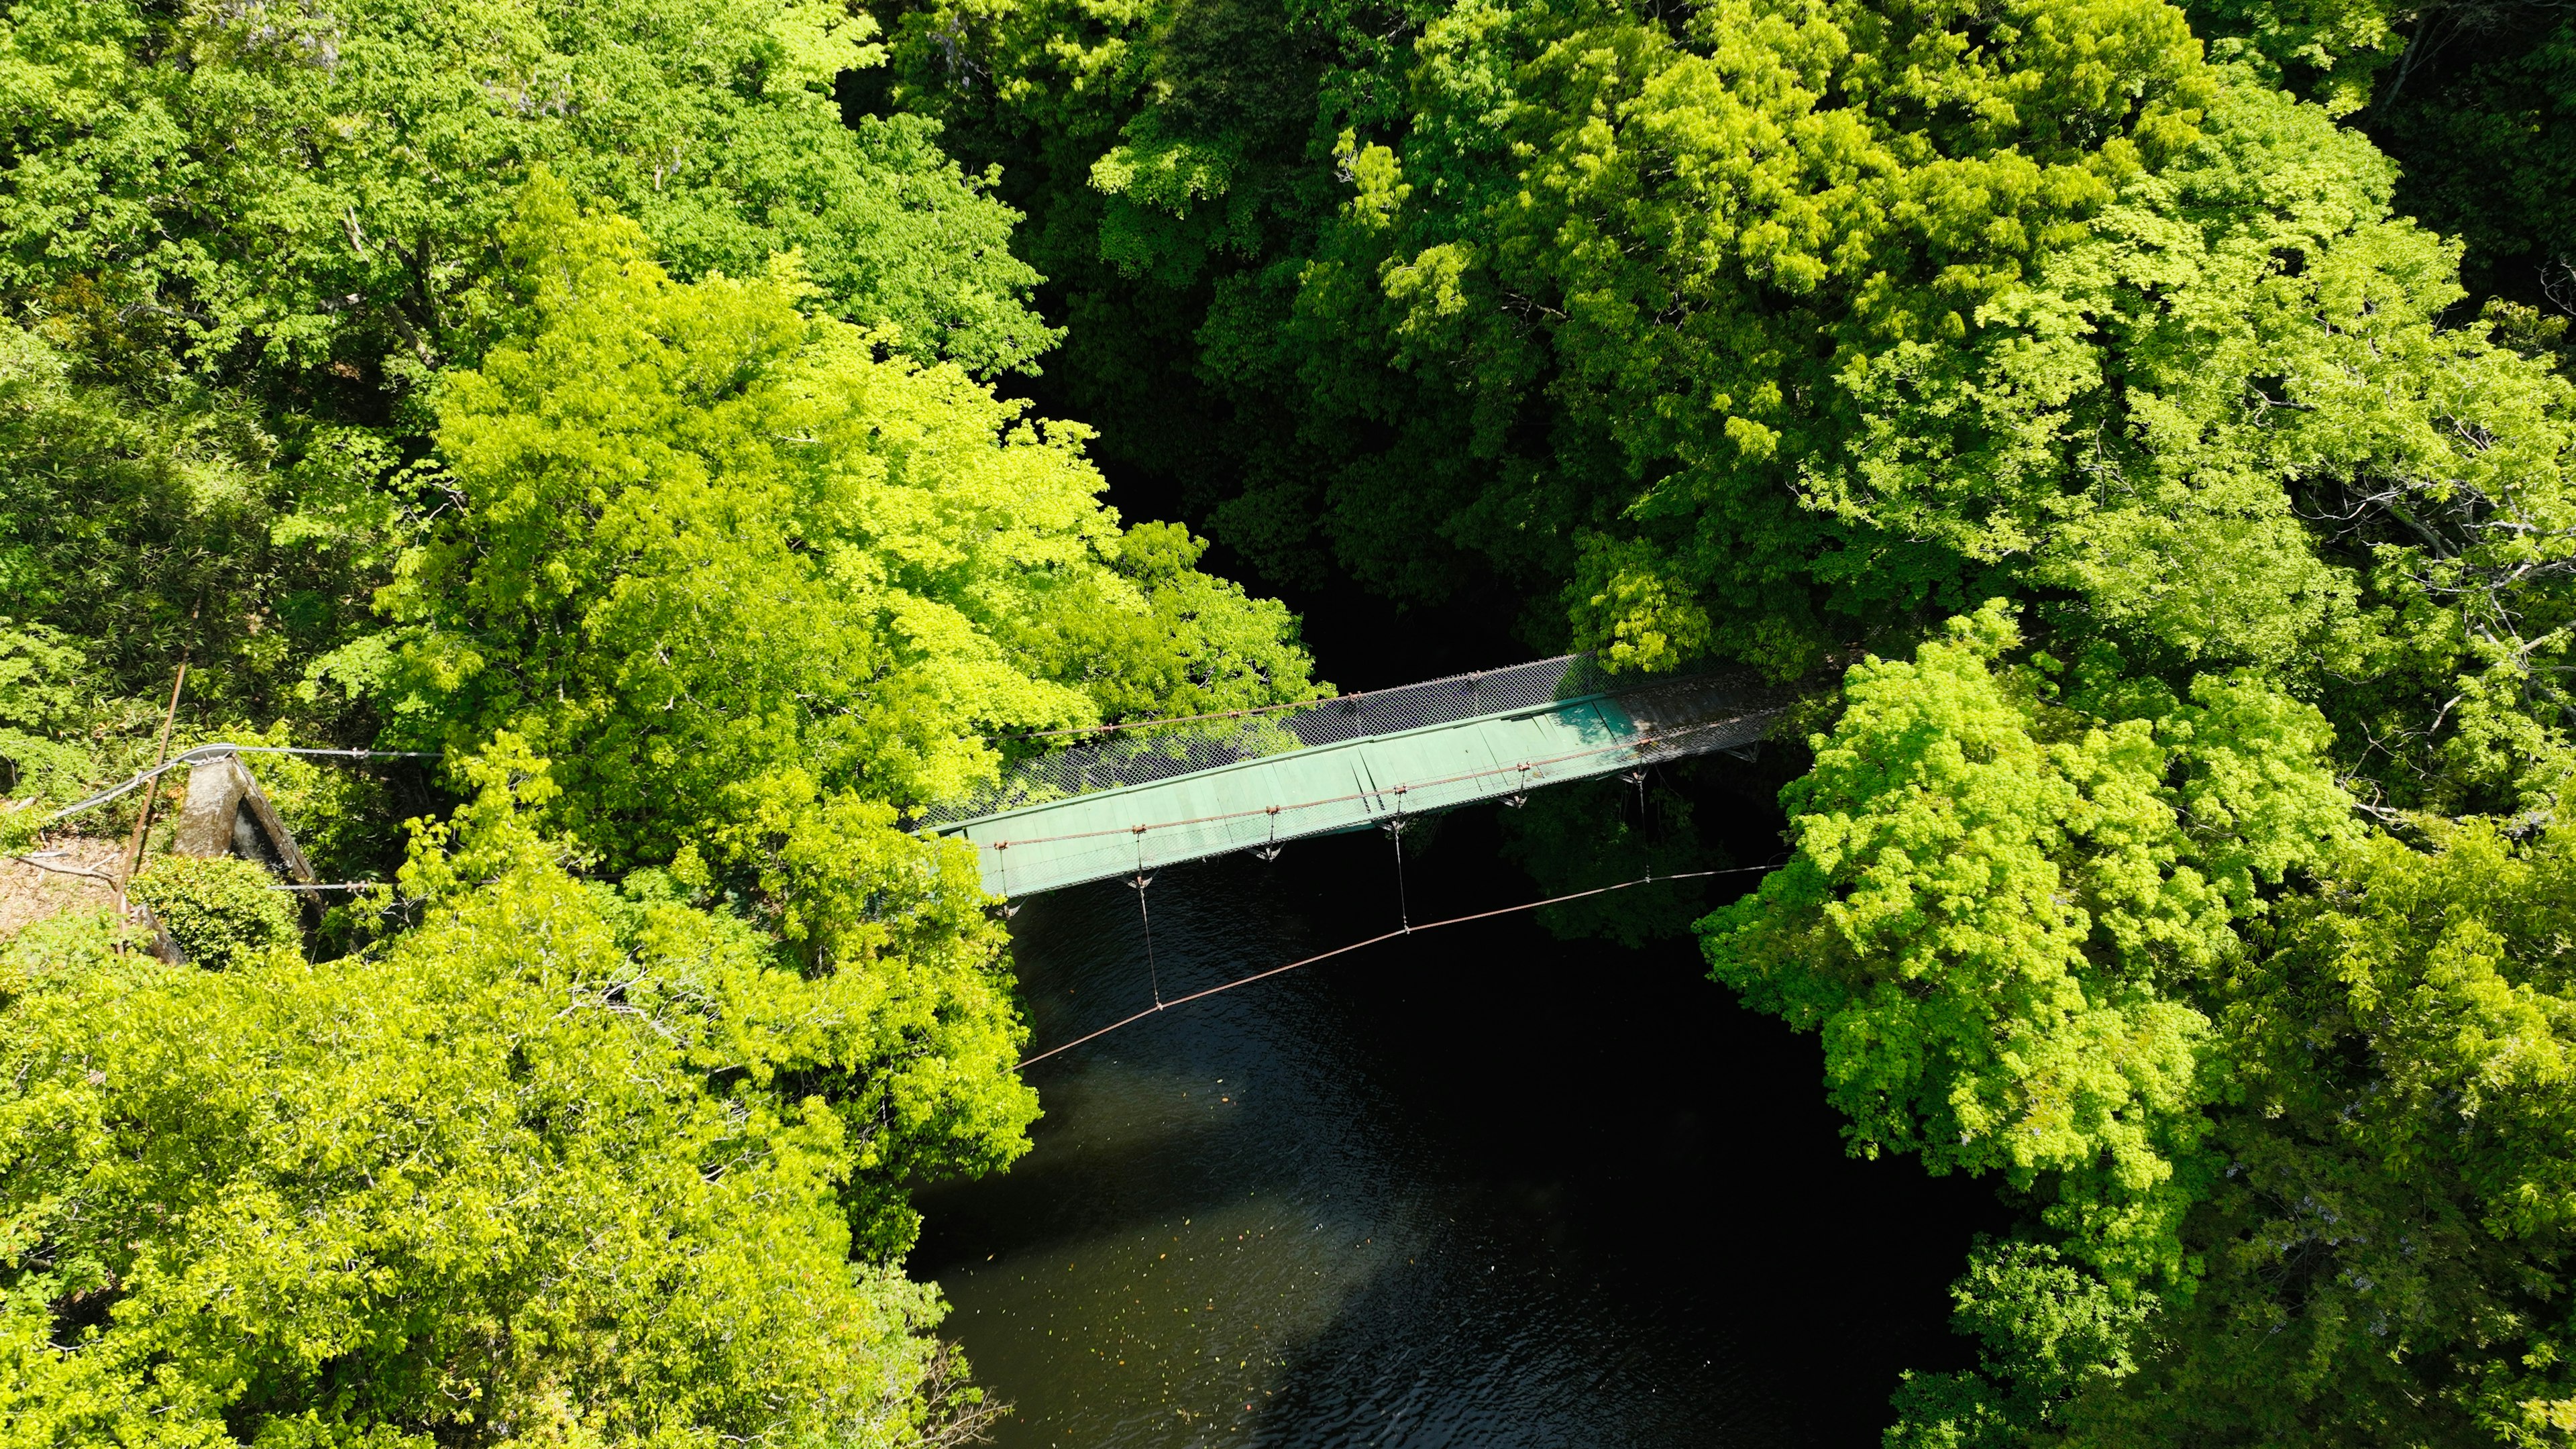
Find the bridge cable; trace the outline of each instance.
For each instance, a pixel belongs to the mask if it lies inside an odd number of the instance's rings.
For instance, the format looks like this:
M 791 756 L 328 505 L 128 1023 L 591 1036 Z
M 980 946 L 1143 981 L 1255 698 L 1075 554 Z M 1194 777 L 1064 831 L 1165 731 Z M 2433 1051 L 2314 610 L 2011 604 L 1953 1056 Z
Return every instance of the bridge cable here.
M 1138 852 L 1137 872 L 1131 882 L 1137 893 L 1148 959 L 1150 988 L 1155 1012 L 1164 1009 L 1159 993 L 1159 979 L 1154 950 L 1146 892 L 1154 877 L 1146 873 L 1142 839 L 1147 827 L 1138 826 L 1135 830 Z
M 1008 860 L 1007 849 L 1009 842 L 1005 841 L 995 847 L 1000 869 L 1000 890 L 1002 918 L 1006 921 L 1016 916 L 1022 907 L 1011 903 L 1008 873 Z
M 1422 926 L 1387 932 L 1164 1002 L 1158 998 L 1154 1006 L 1018 1062 L 1014 1070 L 1023 1070 L 1048 1058 L 1077 1047 L 1167 1009 L 1181 1005 L 1413 933 L 1527 911 L 1645 884 L 1645 880 L 1633 880 L 1426 923 Z M 1757 866 L 1669 874 L 1660 880 L 1672 881 L 1777 869 L 1776 863 Z
M 1407 821 L 1399 815 L 1386 826 L 1394 846 L 1395 870 L 1399 893 L 1399 908 L 1401 928 L 1398 934 L 1408 934 L 1412 929 L 1409 919 L 1409 901 L 1407 896 L 1401 838 Z
M 1642 764 L 1622 776 L 1636 787 L 1639 810 L 1638 835 L 1644 860 L 1645 882 L 1650 883 L 1654 880 L 1645 789 L 1648 768 Z

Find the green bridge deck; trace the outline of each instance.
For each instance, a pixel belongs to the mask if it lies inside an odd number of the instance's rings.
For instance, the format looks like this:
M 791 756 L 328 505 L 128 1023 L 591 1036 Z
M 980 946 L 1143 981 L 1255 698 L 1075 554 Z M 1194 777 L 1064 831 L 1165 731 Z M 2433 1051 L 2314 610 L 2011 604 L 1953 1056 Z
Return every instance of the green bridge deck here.
M 1781 712 L 1780 700 L 1738 683 L 1702 680 L 1546 701 L 1421 727 L 1295 748 L 1143 783 L 1085 793 L 940 826 L 977 846 L 984 886 L 999 896 L 1018 896 L 1369 825 L 1511 795 L 1545 785 L 1612 774 L 1652 761 L 1751 746 L 1762 739 Z

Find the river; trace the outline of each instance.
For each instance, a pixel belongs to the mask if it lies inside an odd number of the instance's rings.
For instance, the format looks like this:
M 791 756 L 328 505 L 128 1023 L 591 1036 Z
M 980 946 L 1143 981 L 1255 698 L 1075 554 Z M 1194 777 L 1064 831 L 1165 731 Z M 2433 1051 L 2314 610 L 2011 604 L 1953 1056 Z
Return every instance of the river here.
M 928 1191 L 913 1272 L 939 1281 L 978 1381 L 1015 1407 L 996 1437 L 1001 1448 L 1216 1445 L 1873 1445 L 1900 1367 L 1962 1367 L 1967 1347 L 1946 1330 L 1947 1293 L 1973 1232 L 2002 1227 L 1983 1185 L 1928 1178 L 1908 1160 L 1851 1160 L 1820 1094 L 1818 1046 L 1738 1007 L 1682 940 L 1640 950 L 1552 939 L 1525 914 L 1405 938 L 1166 1012 L 1031 1068 L 1045 1108 L 1030 1154 L 1003 1175 Z M 1374 833 L 1295 844 L 1275 864 L 1240 857 L 1163 870 L 1151 885 L 1151 964 L 1134 891 L 1112 882 L 1029 899 L 1013 924 L 1019 973 L 1038 1046 L 1063 1042 L 1148 1004 L 1153 983 L 1169 998 L 1389 928 L 1399 912 L 1389 842 Z M 1528 878 L 1497 862 L 1490 808 L 1449 817 L 1404 881 L 1415 921 L 1528 898 Z

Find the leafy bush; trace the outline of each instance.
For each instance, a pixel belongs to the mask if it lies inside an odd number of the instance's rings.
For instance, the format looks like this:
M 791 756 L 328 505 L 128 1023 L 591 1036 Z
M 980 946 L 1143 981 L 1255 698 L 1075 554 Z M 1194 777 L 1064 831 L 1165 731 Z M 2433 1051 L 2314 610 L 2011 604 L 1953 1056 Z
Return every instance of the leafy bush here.
M 84 721 L 79 677 L 86 662 L 78 643 L 52 629 L 0 616 L 0 797 L 25 794 L 40 798 L 69 795 L 84 781 L 89 754 L 76 739 L 67 739 Z
M 129 894 L 145 902 L 193 963 L 220 970 L 250 964 L 280 949 L 294 949 L 298 935 L 294 909 L 286 893 L 276 890 L 269 870 L 253 862 L 231 857 L 210 859 L 175 855 L 158 858 L 132 882 Z

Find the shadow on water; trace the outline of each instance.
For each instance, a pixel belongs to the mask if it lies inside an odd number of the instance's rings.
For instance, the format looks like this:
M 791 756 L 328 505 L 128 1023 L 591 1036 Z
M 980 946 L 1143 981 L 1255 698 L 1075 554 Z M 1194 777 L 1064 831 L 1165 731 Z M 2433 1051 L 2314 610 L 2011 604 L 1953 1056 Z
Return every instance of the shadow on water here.
M 1525 914 L 1411 937 L 1158 1015 L 1032 1069 L 1046 1109 L 1031 1154 L 1005 1175 L 923 1194 L 926 1227 L 911 1267 L 943 1284 L 978 1379 L 1018 1408 L 998 1437 L 1011 1446 L 1354 1445 L 1864 1445 L 1874 1442 L 1899 1368 L 1956 1366 L 1965 1347 L 1946 1331 L 1946 1291 L 1973 1231 L 2002 1225 L 1985 1186 L 1928 1178 L 1909 1161 L 1848 1159 L 1820 1092 L 1817 1044 L 1737 1007 L 1682 941 L 1640 951 L 1552 939 Z M 1239 857 L 1161 871 L 1151 890 L 1153 970 L 1167 999 L 1388 928 L 1397 914 L 1393 863 L 1382 835 L 1304 842 L 1273 865 Z M 1029 900 L 1014 925 L 1021 979 L 1038 1045 L 1064 1041 L 1149 1003 L 1147 954 L 1133 891 L 1111 882 Z M 1492 819 L 1474 810 L 1447 820 L 1436 848 L 1406 867 L 1417 921 L 1527 898 L 1527 878 L 1497 863 Z

